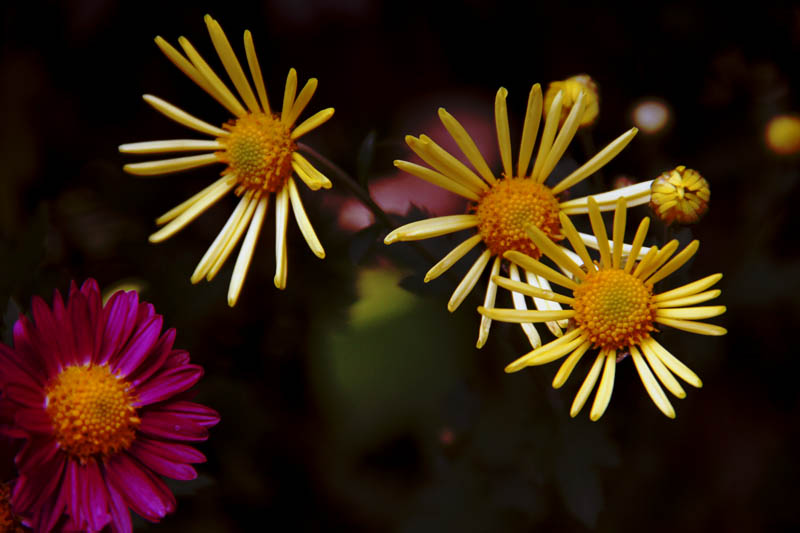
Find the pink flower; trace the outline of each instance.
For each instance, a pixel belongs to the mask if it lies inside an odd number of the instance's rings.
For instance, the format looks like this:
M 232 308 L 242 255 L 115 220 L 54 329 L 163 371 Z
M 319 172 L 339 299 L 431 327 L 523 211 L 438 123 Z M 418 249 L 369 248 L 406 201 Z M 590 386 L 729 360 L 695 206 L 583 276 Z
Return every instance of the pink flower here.
M 149 303 L 139 302 L 137 292 L 117 292 L 103 305 L 96 281 L 89 279 L 78 289 L 73 281 L 66 305 L 59 292 L 55 291 L 52 309 L 39 297 L 32 299 L 33 322 L 22 316 L 13 327 L 14 348 L 0 344 L 0 411 L 13 413 L 13 424 L 4 430 L 12 436 L 24 438 L 24 444 L 15 458 L 19 476 L 11 493 L 11 504 L 16 514 L 37 531 L 49 532 L 55 528 L 96 532 L 109 525 L 113 531 L 132 531 L 129 509 L 155 523 L 175 508 L 175 498 L 160 476 L 183 480 L 193 479 L 198 475 L 190 463 L 204 462 L 206 458 L 189 443 L 207 440 L 208 429 L 220 420 L 215 410 L 186 400 L 186 391 L 202 377 L 203 368 L 189 363 L 188 352 L 174 349 L 175 329 L 161 333 L 163 320 Z

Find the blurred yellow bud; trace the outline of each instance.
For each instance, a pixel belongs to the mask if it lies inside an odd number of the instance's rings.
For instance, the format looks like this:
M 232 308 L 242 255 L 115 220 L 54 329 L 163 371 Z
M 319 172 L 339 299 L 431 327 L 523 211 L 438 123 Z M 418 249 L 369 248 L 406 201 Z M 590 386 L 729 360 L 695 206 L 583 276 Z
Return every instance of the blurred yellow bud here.
M 710 187 L 707 181 L 696 171 L 681 165 L 670 171 L 664 173 L 653 181 L 651 188 L 651 196 L 650 207 L 661 220 L 668 224 L 676 221 L 681 224 L 695 223 L 707 210 L 710 197 Z
M 559 91 L 563 91 L 562 102 L 562 111 L 560 121 L 561 125 L 565 121 L 566 117 L 582 91 L 586 93 L 585 100 L 585 108 L 579 126 L 584 127 L 593 124 L 597 117 L 599 112 L 599 98 L 597 86 L 590 76 L 586 74 L 573 76 L 563 81 L 555 81 L 550 83 L 544 97 L 543 113 L 546 117 L 549 108 Z
M 775 153 L 781 155 L 791 155 L 800 152 L 800 117 L 793 115 L 779 115 L 771 119 L 766 126 L 765 134 L 767 146 Z

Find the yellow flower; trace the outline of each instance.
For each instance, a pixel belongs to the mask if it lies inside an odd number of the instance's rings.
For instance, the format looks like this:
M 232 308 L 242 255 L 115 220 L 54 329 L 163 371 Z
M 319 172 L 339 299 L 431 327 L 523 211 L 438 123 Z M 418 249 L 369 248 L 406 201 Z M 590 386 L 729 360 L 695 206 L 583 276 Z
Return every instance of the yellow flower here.
M 768 123 L 765 129 L 765 135 L 767 146 L 775 153 L 781 155 L 790 155 L 800 152 L 800 116 L 794 115 L 779 115 L 772 118 Z
M 681 224 L 687 224 L 697 222 L 702 215 L 707 211 L 710 198 L 710 187 L 707 181 L 696 171 L 681 165 L 670 171 L 664 173 L 652 182 L 650 207 L 662 221 L 670 225 L 674 220 Z
M 565 94 L 558 92 L 549 108 L 532 172 L 529 167 L 538 132 L 543 101 L 540 84 L 535 84 L 530 91 L 517 166 L 512 168 L 512 153 L 506 103 L 507 89 L 499 88 L 495 101 L 495 119 L 503 171 L 499 178 L 494 175 L 472 139 L 458 121 L 443 109 L 439 108 L 439 117 L 477 174 L 425 135 L 419 137 L 407 136 L 406 141 L 413 151 L 433 168 L 404 161 L 394 161 L 396 167 L 474 202 L 470 213 L 438 217 L 411 223 L 392 231 L 385 239 L 386 244 L 430 238 L 474 227 L 477 232 L 460 244 L 429 270 L 425 277 L 426 282 L 438 277 L 482 241 L 486 247 L 453 293 L 448 304 L 449 311 L 454 311 L 465 299 L 490 261 L 491 277 L 499 273 L 503 252 L 517 250 L 538 257 L 538 251 L 525 235 L 525 226 L 534 224 L 553 240 L 562 240 L 559 214 L 587 213 L 587 197 L 559 202 L 558 195 L 592 174 L 618 154 L 638 131 L 633 128 L 620 136 L 584 164 L 552 187 L 544 184 L 574 136 L 585 107 L 586 93 L 581 93 L 563 125 L 558 128 Z M 650 181 L 595 195 L 602 209 L 613 209 L 617 198 L 625 197 L 629 207 L 649 201 Z M 546 291 L 550 288 L 547 278 L 525 271 L 527 282 Z M 481 320 L 477 345 L 482 348 L 488 337 L 491 321 L 485 317 Z M 541 345 L 539 334 L 531 323 L 522 325 L 533 347 Z M 489 309 L 494 305 L 497 286 L 490 280 L 483 305 Z M 534 297 L 534 304 L 540 309 L 560 309 L 559 303 Z M 553 320 L 546 325 L 556 336 L 567 323 Z M 516 308 L 527 308 L 524 295 L 515 292 L 512 296 Z M 509 275 L 520 280 L 520 272 L 512 263 Z M 593 236 L 583 235 L 588 244 L 596 247 Z
M 144 99 L 157 110 L 178 123 L 210 136 L 212 140 L 168 140 L 124 144 L 119 147 L 121 152 L 142 154 L 195 151 L 209 151 L 205 154 L 124 165 L 124 171 L 138 175 L 164 174 L 216 163 L 227 164 L 221 178 L 157 219 L 156 224 L 165 226 L 150 236 L 150 242 L 160 242 L 175 234 L 230 191 L 240 197 L 238 205 L 198 265 L 191 278 L 192 283 L 213 279 L 247 230 L 235 265 L 228 292 L 228 305 L 236 305 L 266 213 L 270 196 L 275 195 L 276 233 L 276 271 L 273 283 L 280 289 L 285 288 L 287 275 L 286 235 L 289 211 L 293 211 L 299 228 L 314 254 L 324 259 L 325 253 L 303 208 L 293 172 L 312 190 L 331 187 L 331 182 L 298 152 L 297 139 L 330 119 L 334 112 L 333 107 L 320 111 L 295 127 L 295 123 L 315 92 L 318 80 L 311 78 L 297 95 L 297 71 L 290 69 L 286 82 L 281 110 L 273 111 L 268 100 L 251 33 L 244 31 L 244 43 L 247 61 L 255 88 L 254 92 L 229 42 L 217 21 L 206 14 L 205 20 L 214 46 L 225 69 L 240 97 L 240 101 L 184 37 L 178 38 L 185 56 L 160 37 L 156 37 L 155 43 L 175 65 L 230 112 L 235 117 L 219 128 L 196 118 L 167 102 L 152 95 L 144 95 Z
M 527 366 L 542 365 L 568 356 L 555 376 L 552 387 L 561 388 L 583 355 L 591 348 L 600 350 L 573 402 L 570 415 L 575 417 L 586 402 L 599 378 L 600 382 L 590 414 L 592 420 L 598 420 L 607 408 L 612 392 L 618 355 L 629 351 L 644 386 L 657 407 L 668 417 L 675 418 L 675 411 L 655 377 L 676 397 L 683 398 L 686 393 L 673 374 L 696 387 L 703 386 L 699 377 L 651 336 L 658 324 L 704 335 L 724 335 L 726 331 L 723 327 L 696 321 L 722 315 L 726 306 L 694 306 L 720 296 L 720 290 L 707 290 L 721 279 L 722 274 L 715 274 L 663 293 L 655 293 L 652 286 L 683 266 L 697 251 L 700 243 L 695 240 L 674 256 L 679 244 L 675 239 L 660 249 L 653 246 L 640 262 L 636 260 L 649 226 L 649 218 L 643 219 L 635 235 L 631 252 L 623 265 L 623 241 L 625 230 L 626 206 L 622 197 L 617 201 L 613 227 L 613 240 L 609 241 L 597 202 L 591 197 L 588 202 L 591 225 L 599 243 L 600 263 L 592 261 L 585 246 L 568 217 L 562 215 L 563 230 L 583 263 L 577 263 L 535 226 L 529 226 L 529 235 L 547 256 L 572 277 L 567 277 L 520 252 L 512 251 L 503 254 L 507 259 L 571 291 L 572 296 L 546 291 L 497 276 L 494 280 L 499 286 L 533 296 L 565 304 L 569 309 L 557 311 L 521 311 L 514 309 L 478 309 L 481 314 L 493 319 L 510 322 L 539 322 L 549 320 L 568 319 L 575 325 L 563 336 L 526 354 L 507 366 L 506 372 L 515 372 Z
M 582 91 L 586 93 L 585 108 L 580 120 L 579 127 L 584 127 L 589 126 L 594 123 L 599 113 L 599 97 L 596 83 L 588 74 L 580 74 L 561 81 L 555 81 L 550 83 L 544 97 L 544 108 L 548 110 L 552 102 L 559 92 L 563 92 L 563 106 L 561 114 L 561 124 L 565 121 L 568 113 L 576 102 Z

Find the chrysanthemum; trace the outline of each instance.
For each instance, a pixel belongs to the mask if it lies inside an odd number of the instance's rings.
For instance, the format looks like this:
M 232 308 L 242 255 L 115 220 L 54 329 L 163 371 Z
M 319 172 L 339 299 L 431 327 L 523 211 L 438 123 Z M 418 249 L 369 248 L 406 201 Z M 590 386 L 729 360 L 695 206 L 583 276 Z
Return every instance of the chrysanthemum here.
M 542 94 L 540 85 L 535 83 L 530 92 L 517 165 L 512 167 L 512 151 L 506 103 L 507 89 L 499 88 L 495 101 L 495 121 L 503 170 L 500 178 L 494 175 L 474 142 L 458 121 L 443 109 L 439 108 L 439 117 L 477 174 L 425 135 L 419 137 L 407 136 L 405 141 L 415 153 L 433 168 L 404 161 L 394 161 L 397 167 L 472 201 L 471 213 L 439 217 L 411 223 L 392 231 L 385 239 L 386 244 L 430 238 L 475 227 L 476 233 L 457 246 L 426 273 L 425 282 L 437 278 L 482 241 L 485 248 L 453 293 L 447 307 L 452 313 L 463 301 L 491 260 L 491 276 L 499 274 L 503 253 L 515 250 L 538 258 L 540 252 L 525 234 L 527 224 L 537 225 L 553 242 L 563 240 L 559 213 L 586 213 L 587 197 L 560 202 L 558 196 L 605 165 L 630 142 L 637 130 L 633 128 L 613 141 L 591 159 L 553 186 L 544 184 L 576 133 L 585 105 L 585 92 L 579 95 L 567 118 L 559 129 L 563 98 L 562 91 L 555 97 L 548 111 L 533 169 L 529 168 L 542 114 Z M 595 195 L 603 211 L 613 209 L 617 198 L 625 197 L 629 207 L 649 201 L 650 181 Z M 550 287 L 546 278 L 531 272 L 525 272 L 527 282 L 548 291 Z M 478 348 L 483 347 L 488 337 L 491 321 L 483 316 L 479 329 Z M 490 308 L 494 306 L 497 287 L 490 279 L 483 306 Z M 542 343 L 532 324 L 524 324 L 523 328 L 534 348 Z M 562 309 L 558 303 L 535 297 L 534 302 L 538 309 Z M 513 293 L 514 306 L 526 309 L 524 295 Z M 562 330 L 555 320 L 546 324 L 557 336 Z M 509 275 L 520 280 L 520 273 L 512 263 Z M 589 245 L 596 246 L 592 236 L 583 235 Z
M 676 221 L 680 224 L 688 224 L 697 222 L 708 209 L 708 204 L 710 200 L 710 187 L 708 182 L 695 170 L 680 165 L 674 169 L 664 173 L 654 180 L 651 186 L 651 195 L 650 206 L 654 213 L 666 224 Z
M 545 108 L 551 105 L 555 97 L 558 93 L 563 91 L 563 106 L 561 116 L 562 124 L 566 118 L 569 111 L 576 102 L 581 92 L 586 92 L 586 99 L 585 108 L 580 119 L 579 127 L 584 127 L 592 125 L 595 121 L 599 113 L 599 98 L 597 86 L 593 79 L 587 74 L 581 74 L 559 81 L 554 81 L 549 84 L 544 96 L 544 104 Z
M 568 309 L 557 311 L 521 311 L 513 309 L 479 309 L 480 313 L 493 319 L 510 322 L 538 322 L 557 319 L 568 319 L 575 325 L 560 338 L 530 352 L 507 366 L 506 372 L 515 372 L 527 366 L 545 364 L 567 356 L 552 383 L 555 388 L 561 387 L 583 355 L 591 348 L 599 351 L 587 376 L 574 399 L 570 414 L 576 416 L 587 400 L 599 378 L 600 382 L 590 414 L 592 420 L 598 420 L 607 408 L 612 392 L 618 355 L 629 351 L 644 386 L 657 407 L 668 417 L 675 418 L 675 411 L 653 374 L 675 397 L 684 398 L 686 393 L 673 374 L 696 387 L 703 386 L 699 377 L 652 337 L 658 324 L 704 335 L 724 335 L 727 331 L 719 326 L 696 321 L 724 314 L 726 306 L 694 306 L 718 297 L 720 290 L 707 290 L 722 278 L 722 274 L 715 274 L 663 293 L 655 293 L 652 286 L 683 266 L 697 251 L 700 243 L 695 240 L 674 256 L 679 244 L 675 239 L 660 249 L 653 246 L 641 261 L 635 261 L 649 226 L 649 218 L 642 219 L 633 241 L 633 249 L 623 265 L 622 252 L 626 213 L 624 199 L 617 200 L 613 226 L 613 241 L 609 242 L 597 202 L 590 198 L 588 202 L 591 225 L 599 243 L 600 262 L 593 262 L 569 218 L 562 214 L 561 218 L 565 234 L 583 262 L 579 265 L 535 227 L 530 227 L 529 235 L 545 254 L 574 278 L 565 276 L 523 253 L 511 251 L 504 256 L 527 270 L 534 272 L 573 292 L 569 296 L 530 287 L 506 278 L 496 277 L 495 281 L 502 287 L 567 305 Z
M 0 344 L 0 367 L 1 409 L 14 412 L 14 423 L 7 431 L 26 440 L 15 460 L 19 475 L 10 500 L 15 512 L 37 531 L 47 532 L 55 528 L 96 532 L 111 524 L 113 531 L 131 531 L 130 509 L 154 523 L 175 509 L 175 498 L 160 476 L 182 480 L 194 479 L 197 475 L 191 464 L 205 461 L 205 456 L 190 445 L 207 439 L 208 429 L 219 421 L 218 414 L 210 408 L 186 400 L 186 391 L 202 377 L 203 368 L 189 363 L 189 353 L 174 349 L 175 329 L 162 332 L 162 318 L 149 303 L 139 302 L 137 292 L 116 292 L 104 306 L 95 280 L 87 280 L 79 290 L 73 282 L 66 303 L 56 290 L 52 310 L 38 297 L 32 301 L 33 322 L 22 316 L 13 327 L 14 348 Z
M 275 286 L 281 289 L 286 287 L 287 269 L 286 234 L 290 205 L 304 238 L 315 255 L 324 259 L 325 253 L 304 210 L 293 172 L 312 190 L 331 187 L 331 182 L 298 152 L 297 140 L 330 119 L 334 112 L 333 108 L 322 110 L 295 127 L 295 123 L 309 102 L 317 87 L 317 79 L 311 78 L 297 95 L 297 72 L 291 68 L 287 79 L 281 109 L 273 112 L 268 100 L 251 33 L 245 30 L 244 41 L 247 60 L 256 92 L 252 88 L 230 44 L 217 21 L 206 15 L 205 21 L 215 48 L 244 105 L 214 72 L 185 37 L 178 38 L 186 57 L 159 36 L 154 41 L 168 58 L 190 78 L 234 115 L 233 119 L 219 128 L 198 119 L 167 102 L 152 95 L 144 95 L 144 100 L 168 117 L 185 126 L 210 136 L 212 140 L 172 140 L 135 143 L 120 146 L 120 152 L 140 154 L 195 151 L 208 151 L 204 154 L 124 165 L 125 171 L 138 175 L 158 175 L 216 163 L 227 164 L 221 178 L 157 219 L 156 223 L 165 226 L 148 238 L 152 242 L 162 242 L 184 227 L 230 191 L 241 197 L 238 205 L 190 277 L 193 283 L 214 278 L 247 229 L 246 235 L 237 259 L 228 292 L 228 302 L 232 307 L 238 299 L 268 207 L 269 196 L 275 195 L 276 237 L 276 261 Z

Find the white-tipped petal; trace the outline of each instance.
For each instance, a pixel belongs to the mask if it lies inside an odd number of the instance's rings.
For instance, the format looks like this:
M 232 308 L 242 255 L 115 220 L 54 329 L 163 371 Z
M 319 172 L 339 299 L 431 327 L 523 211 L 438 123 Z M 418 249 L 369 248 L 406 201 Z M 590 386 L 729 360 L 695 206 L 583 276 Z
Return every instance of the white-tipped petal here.
M 522 323 L 521 326 L 531 345 L 534 349 L 541 346 L 541 339 L 539 334 L 535 327 L 532 323 Z M 518 292 L 511 291 L 512 299 L 514 306 L 517 310 L 528 310 L 524 295 Z M 514 264 L 510 262 L 509 267 L 509 274 L 512 280 L 521 284 L 518 267 Z
M 636 347 L 632 345 L 631 352 L 634 363 L 642 381 L 649 395 L 658 408 L 669 418 L 675 418 L 675 411 L 661 387 L 658 383 L 640 354 Z
M 286 237 L 288 221 L 289 203 L 289 196 L 288 187 L 285 187 L 276 194 L 276 232 L 275 241 L 276 263 L 276 272 L 274 278 L 274 283 L 277 289 L 284 289 L 286 285 L 287 271 L 287 258 Z
M 562 212 L 569 215 L 576 214 L 584 214 L 588 212 L 588 206 L 587 201 L 590 196 L 595 199 L 601 211 L 608 211 L 614 209 L 619 198 L 625 198 L 626 204 L 629 208 L 649 202 L 650 198 L 650 188 L 653 180 L 643 182 L 598 194 L 577 198 L 559 203 Z
M 228 179 L 212 190 L 189 207 L 158 231 L 152 234 L 149 238 L 150 242 L 157 243 L 162 241 L 170 237 L 187 225 L 227 193 L 235 186 L 237 182 L 236 178 L 228 175 Z
M 602 150 L 583 165 L 577 169 L 552 188 L 553 194 L 558 194 L 571 187 L 584 179 L 601 168 L 618 154 L 632 139 L 638 131 L 636 128 L 632 128 L 613 141 Z
M 258 203 L 235 264 L 233 273 L 229 287 L 228 296 L 228 303 L 232 308 L 238 300 L 248 268 L 250 264 L 253 254 L 263 223 L 267 207 L 267 198 L 261 198 Z
M 494 308 L 497 290 L 497 286 L 491 279 L 499 273 L 501 259 L 498 255 L 494 260 L 490 273 L 490 277 L 485 296 L 484 303 L 484 308 Z M 483 347 L 488 338 L 492 320 L 485 316 L 481 316 L 481 320 L 479 328 L 479 336 L 476 345 L 479 349 Z
M 400 241 L 410 241 L 430 238 L 447 234 L 477 226 L 478 222 L 478 216 L 465 214 L 463 215 L 453 215 L 431 218 L 407 224 L 390 232 L 384 239 L 384 244 L 390 244 Z
M 223 150 L 224 146 L 216 140 L 197 140 L 181 139 L 179 140 L 172 140 L 152 141 L 123 144 L 119 146 L 119 151 L 123 153 L 145 154 L 154 153 L 162 153 L 186 151 Z
M 426 273 L 424 280 L 425 283 L 437 278 L 463 257 L 478 244 L 481 240 L 480 234 L 476 234 L 462 242 L 452 250 Z
M 222 251 L 232 235 L 237 225 L 247 210 L 248 206 L 252 200 L 253 193 L 249 191 L 242 196 L 238 204 L 221 230 L 198 264 L 190 279 L 194 285 L 203 279 L 219 257 Z
M 491 252 L 487 249 L 480 255 L 454 291 L 448 303 L 447 307 L 450 312 L 455 311 L 474 287 L 485 268 L 491 256 Z
M 206 154 L 182 157 L 163 160 L 126 164 L 123 168 L 124 171 L 138 176 L 148 176 L 168 174 L 220 162 L 215 153 Z
M 595 422 L 604 414 L 610 401 L 613 390 L 616 362 L 616 350 L 611 350 L 605 354 L 605 362 L 602 376 L 590 413 L 590 419 Z
M 289 196 L 291 203 L 292 210 L 295 216 L 296 221 L 309 247 L 316 256 L 321 259 L 325 257 L 325 252 L 308 218 L 302 203 L 297 186 L 293 179 L 290 177 L 287 183 L 289 190 Z

